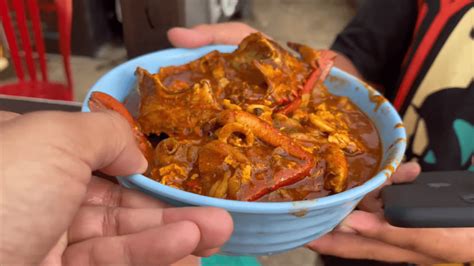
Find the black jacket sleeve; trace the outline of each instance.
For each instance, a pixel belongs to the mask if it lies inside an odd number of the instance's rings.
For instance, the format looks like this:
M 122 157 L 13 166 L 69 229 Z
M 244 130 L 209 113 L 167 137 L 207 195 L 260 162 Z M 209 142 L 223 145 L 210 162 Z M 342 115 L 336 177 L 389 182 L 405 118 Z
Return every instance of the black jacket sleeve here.
M 385 89 L 393 88 L 399 76 L 402 62 L 410 44 L 417 18 L 417 1 L 413 0 L 366 0 L 362 4 L 354 18 L 336 38 L 331 48 L 332 49 L 347 56 L 353 63 L 365 79 L 374 83 L 381 84 Z

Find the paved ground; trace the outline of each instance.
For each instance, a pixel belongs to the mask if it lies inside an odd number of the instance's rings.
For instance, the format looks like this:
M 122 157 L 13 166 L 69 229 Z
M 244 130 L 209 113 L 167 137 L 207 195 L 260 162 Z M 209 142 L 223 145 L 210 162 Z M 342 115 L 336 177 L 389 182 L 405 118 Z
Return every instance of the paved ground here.
M 354 14 L 354 10 L 349 3 L 351 1 L 341 0 L 259 0 L 253 2 L 253 7 L 254 13 L 253 18 L 246 21 L 247 23 L 264 32 L 281 42 L 290 41 L 304 43 L 316 48 L 324 48 L 329 46 L 332 42 L 337 32 L 343 29 L 346 24 Z
M 337 32 L 341 30 L 355 12 L 351 7 L 349 0 L 259 0 L 253 2 L 253 16 L 244 21 L 249 24 L 271 36 L 281 43 L 292 41 L 308 44 L 317 48 L 323 48 L 329 46 L 333 40 Z M 87 91 L 97 80 L 101 76 L 109 70 L 126 59 L 126 51 L 121 47 L 106 45 L 101 49 L 96 58 L 73 56 L 71 61 L 75 91 L 74 95 L 77 101 L 82 101 Z M 304 249 L 298 249 L 288 253 L 259 258 L 263 265 L 270 266 L 299 266 L 314 265 L 318 258 L 314 253 Z M 62 64 L 59 57 L 54 55 L 48 55 L 48 64 L 51 80 L 63 80 Z M 8 81 L 4 79 L 2 83 Z

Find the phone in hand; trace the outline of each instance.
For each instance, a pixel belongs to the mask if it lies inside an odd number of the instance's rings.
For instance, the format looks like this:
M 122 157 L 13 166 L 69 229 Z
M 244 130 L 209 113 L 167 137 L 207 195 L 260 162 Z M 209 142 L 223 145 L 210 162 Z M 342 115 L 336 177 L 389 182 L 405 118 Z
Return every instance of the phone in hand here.
M 464 171 L 446 171 L 442 172 L 427 172 L 421 173 L 415 181 L 411 183 L 391 185 L 383 188 L 381 194 L 384 205 L 384 214 L 387 221 L 394 226 L 412 228 L 433 228 L 456 227 L 474 227 L 474 172 Z

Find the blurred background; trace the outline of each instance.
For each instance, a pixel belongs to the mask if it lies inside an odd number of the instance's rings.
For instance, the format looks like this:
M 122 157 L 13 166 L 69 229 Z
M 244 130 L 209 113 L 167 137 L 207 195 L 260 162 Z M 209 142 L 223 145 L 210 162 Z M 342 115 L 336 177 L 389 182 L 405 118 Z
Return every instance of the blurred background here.
M 166 37 L 167 29 L 176 26 L 191 27 L 198 24 L 228 21 L 242 21 L 267 34 L 283 44 L 287 41 L 305 43 L 317 48 L 329 47 L 337 34 L 353 16 L 363 0 L 172 0 L 43 0 L 28 1 L 22 0 L 0 0 L 2 23 L 0 29 L 0 92 L 3 85 L 23 83 L 30 87 L 27 72 L 39 70 L 41 63 L 41 52 L 36 52 L 41 46 L 38 40 L 43 39 L 48 82 L 65 83 L 71 92 L 71 97 L 67 100 L 82 101 L 90 87 L 105 73 L 122 62 L 142 54 L 171 47 Z M 258 258 L 265 265 L 314 265 L 318 257 L 313 253 L 302 248 L 288 253 Z M 31 3 L 36 1 L 39 17 L 37 21 L 27 16 L 33 13 Z M 43 37 L 37 40 L 34 30 L 39 24 Z M 17 66 L 23 66 L 24 80 L 19 80 Z M 16 38 L 18 49 L 11 49 L 11 37 Z M 13 87 L 13 94 L 21 90 L 21 86 Z M 16 55 L 20 63 L 16 66 L 13 62 Z M 70 83 L 65 73 L 70 68 Z M 9 29 L 17 30 L 8 38 Z M 28 42 L 31 49 L 30 53 L 24 47 Z M 23 24 L 26 34 L 22 34 L 20 29 Z M 58 44 L 67 43 L 66 48 Z M 22 15 L 21 9 L 27 10 Z
M 203 23 L 213 23 L 232 20 L 245 22 L 281 42 L 291 41 L 305 43 L 317 48 L 326 47 L 331 44 L 335 36 L 353 16 L 361 1 L 354 0 L 209 0 L 102 0 L 72 0 L 72 21 L 70 33 L 70 62 L 74 100 L 81 102 L 87 91 L 96 80 L 113 67 L 128 59 L 149 52 L 170 47 L 166 37 L 166 31 L 173 26 L 192 26 Z M 46 61 L 49 80 L 61 82 L 65 80 L 63 60 L 58 47 L 59 40 L 57 14 L 54 9 L 55 0 L 37 0 L 40 13 L 40 19 L 47 56 Z M 17 77 L 12 63 L 8 44 L 2 24 L 0 31 L 0 84 L 15 82 Z M 16 21 L 14 9 L 10 11 L 10 16 L 14 29 Z M 12 4 L 15 0 L 9 0 L 11 10 Z M 21 57 L 23 51 L 19 51 Z

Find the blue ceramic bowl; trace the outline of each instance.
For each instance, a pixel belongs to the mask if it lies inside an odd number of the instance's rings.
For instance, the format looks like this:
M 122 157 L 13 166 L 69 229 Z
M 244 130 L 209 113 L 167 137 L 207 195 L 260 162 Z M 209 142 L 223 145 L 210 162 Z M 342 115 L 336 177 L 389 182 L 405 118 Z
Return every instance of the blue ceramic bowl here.
M 332 93 L 349 97 L 359 108 L 365 112 L 375 125 L 381 137 L 383 148 L 383 157 L 380 171 L 373 177 L 362 185 L 338 194 L 312 200 L 302 201 L 275 203 L 246 202 L 227 200 L 203 196 L 168 187 L 139 174 L 119 178 L 122 185 L 129 188 L 136 189 L 176 206 L 213 206 L 228 210 L 232 216 L 234 223 L 234 231 L 230 239 L 222 249 L 222 254 L 233 255 L 267 255 L 287 251 L 301 246 L 329 232 L 347 216 L 364 196 L 384 183 L 391 175 L 402 159 L 406 146 L 404 141 L 406 137 L 404 128 L 400 126 L 401 120 L 395 109 L 385 100 L 379 107 L 373 100 L 378 93 L 359 80 L 334 67 L 325 83 Z M 139 57 L 122 64 L 113 69 L 104 76 L 93 86 L 84 102 L 82 111 L 90 111 L 86 105 L 89 96 L 92 91 L 100 91 L 110 94 L 119 100 L 123 101 L 135 84 L 134 70 L 139 66 L 151 72 L 157 72 L 161 66 L 180 65 L 196 59 L 213 50 L 218 50 L 224 52 L 232 52 L 236 46 L 207 46 L 197 49 L 171 49 L 156 52 Z

